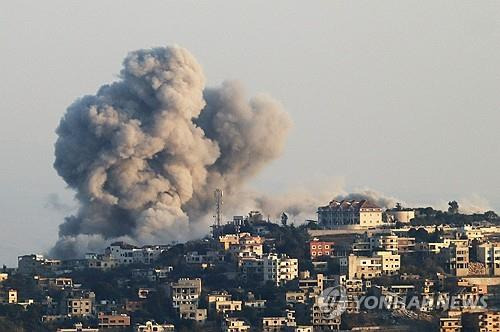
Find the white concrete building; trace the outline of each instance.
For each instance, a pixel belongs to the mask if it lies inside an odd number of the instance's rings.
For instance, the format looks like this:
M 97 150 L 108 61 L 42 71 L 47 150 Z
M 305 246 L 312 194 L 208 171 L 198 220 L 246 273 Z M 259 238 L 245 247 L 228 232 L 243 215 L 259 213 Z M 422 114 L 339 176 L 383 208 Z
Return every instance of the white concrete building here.
M 298 259 L 294 258 L 290 258 L 285 255 L 278 256 L 277 254 L 269 254 L 263 258 L 263 276 L 264 282 L 271 281 L 277 285 L 277 286 L 282 285 L 289 281 L 296 279 L 298 276 Z
M 114 242 L 106 249 L 106 253 L 113 259 L 114 259 L 120 264 L 130 264 L 135 263 L 150 264 L 158 258 L 163 251 L 168 250 L 169 246 L 153 245 L 145 246 L 140 248 L 123 242 Z
M 500 275 L 500 243 L 482 243 L 477 248 L 477 255 L 478 261 L 484 264 L 488 270 L 489 273 L 496 276 Z
M 397 274 L 399 272 L 400 268 L 400 255 L 398 254 L 394 254 L 388 251 L 378 251 L 373 254 L 373 257 L 380 257 L 381 259 L 381 264 L 382 274 L 389 275 Z
M 140 324 L 136 326 L 135 331 L 136 332 L 174 332 L 176 327 L 172 324 L 158 324 L 154 322 L 150 321 L 148 321 L 144 324 Z
M 250 330 L 250 325 L 244 320 L 239 318 L 233 317 L 228 317 L 226 318 L 225 318 L 222 324 L 222 331 L 225 332 L 246 332 Z

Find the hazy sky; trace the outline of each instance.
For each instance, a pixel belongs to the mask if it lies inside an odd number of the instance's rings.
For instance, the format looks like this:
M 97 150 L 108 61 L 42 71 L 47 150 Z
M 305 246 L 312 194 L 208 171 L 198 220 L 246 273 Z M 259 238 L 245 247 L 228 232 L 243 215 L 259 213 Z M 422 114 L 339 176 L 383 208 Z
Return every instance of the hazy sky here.
M 0 5 L 0 148 L 2 161 L 0 171 L 0 263 L 14 264 L 18 254 L 45 251 L 56 241 L 58 226 L 74 204 L 72 195 L 52 167 L 56 127 L 67 106 L 77 97 L 95 92 L 101 84 L 117 79 L 123 57 L 131 50 L 175 43 L 188 48 L 203 66 L 209 85 L 216 85 L 227 79 L 239 79 L 251 93 L 267 92 L 282 102 L 295 123 L 282 158 L 270 165 L 252 184 L 264 192 L 284 191 L 291 186 L 311 186 L 327 180 L 340 182 L 348 190 L 369 187 L 412 203 L 442 204 L 451 198 L 500 210 L 500 1 L 396 1 L 141 1 L 134 2 L 116 1 L 2 1 Z

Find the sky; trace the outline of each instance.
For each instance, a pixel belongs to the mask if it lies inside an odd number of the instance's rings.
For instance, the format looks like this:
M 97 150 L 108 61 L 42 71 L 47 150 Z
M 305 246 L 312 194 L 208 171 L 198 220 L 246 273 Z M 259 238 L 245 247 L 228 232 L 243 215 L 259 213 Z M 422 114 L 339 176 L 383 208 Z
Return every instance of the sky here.
M 81 1 L 1 1 L 0 6 L 0 152 L 0 264 L 15 265 L 18 255 L 47 251 L 57 239 L 58 226 L 76 206 L 71 192 L 53 168 L 55 129 L 67 106 L 80 96 L 94 93 L 103 84 L 116 80 L 126 53 L 136 49 L 176 44 L 189 49 L 204 68 L 208 86 L 218 85 L 226 79 L 242 81 L 249 94 L 265 92 L 280 100 L 294 122 L 284 153 L 252 181 L 252 186 L 262 192 L 273 193 L 304 187 L 313 190 L 328 183 L 338 183 L 347 191 L 370 188 L 415 205 L 445 206 L 448 200 L 455 199 L 464 204 L 500 210 L 500 8 L 499 1 L 301 1 Z

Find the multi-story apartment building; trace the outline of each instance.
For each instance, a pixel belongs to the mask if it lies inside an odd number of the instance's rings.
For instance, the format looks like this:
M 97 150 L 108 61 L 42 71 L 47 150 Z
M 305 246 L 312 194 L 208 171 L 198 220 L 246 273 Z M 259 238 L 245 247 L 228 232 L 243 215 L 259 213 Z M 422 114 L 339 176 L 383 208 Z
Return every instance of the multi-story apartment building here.
M 319 295 L 323 291 L 324 287 L 324 282 L 325 278 L 323 274 L 317 274 L 315 278 L 311 278 L 309 271 L 302 271 L 299 276 L 298 286 L 299 290 L 303 292 L 309 297 Z
M 201 294 L 202 286 L 202 282 L 200 278 L 191 279 L 187 278 L 180 278 L 177 283 L 170 283 L 170 295 L 172 300 L 172 304 L 174 308 L 179 309 L 182 304 L 188 304 L 198 306 L 199 300 Z
M 295 311 L 287 308 L 286 317 L 262 317 L 262 326 L 261 331 L 266 332 L 278 332 L 287 331 L 292 328 L 296 326 L 295 315 Z
M 230 245 L 229 249 L 233 254 L 239 258 L 257 257 L 256 258 L 262 257 L 263 253 L 263 239 L 259 236 L 252 236 L 247 233 L 239 236 L 238 244 Z
M 313 240 L 309 242 L 309 244 L 310 258 L 314 260 L 314 259 L 318 259 L 327 258 L 332 256 L 334 252 L 334 242 L 330 241 L 320 241 L 317 239 L 313 239 Z
M 399 249 L 398 246 L 398 237 L 397 235 L 389 234 L 377 234 L 372 236 L 369 240 L 370 244 L 370 248 L 372 251 L 376 250 L 380 250 L 392 252 L 392 253 L 397 254 Z
M 320 300 L 314 304 L 312 308 L 311 317 L 311 321 L 315 331 L 334 331 L 340 329 L 341 320 L 341 316 L 333 315 L 329 310 L 325 310 Z
M 382 274 L 389 275 L 393 275 L 398 273 L 400 269 L 400 255 L 398 254 L 393 254 L 392 252 L 388 251 L 377 251 L 371 256 L 374 257 L 380 257 L 381 259 L 381 268 Z
M 386 275 L 390 275 L 397 274 L 400 269 L 400 255 L 385 251 L 378 251 L 373 253 L 371 257 L 365 256 L 356 256 L 352 254 L 346 257 L 342 257 L 339 261 L 341 273 L 346 273 L 348 279 L 369 279 L 377 277 L 383 274 Z
M 447 250 L 446 259 L 447 257 L 447 266 L 450 273 L 456 276 L 467 276 L 469 272 L 469 248 L 467 242 L 452 242 Z
M 464 237 L 470 240 L 477 240 L 481 241 L 484 237 L 483 233 L 482 228 L 478 228 L 470 226 L 463 226 L 456 231 L 457 235 L 458 238 L 462 238 Z
M 461 313 L 459 312 L 455 312 L 449 311 L 447 316 L 445 317 L 440 318 L 440 332 L 461 332 L 462 330 L 461 317 Z
M 263 281 L 264 275 L 264 260 L 261 258 L 242 258 L 238 262 L 243 280 L 252 280 Z
M 88 268 L 100 270 L 105 271 L 118 267 L 121 264 L 119 260 L 107 254 L 103 254 L 87 253 L 85 256 Z
M 289 257 L 285 255 L 278 255 L 273 253 L 263 257 L 263 278 L 264 282 L 272 281 L 275 285 L 279 286 L 284 284 L 289 281 L 296 279 L 298 276 L 298 259 Z
M 71 298 L 66 299 L 67 307 L 67 314 L 73 316 L 80 317 L 84 317 L 91 316 L 95 315 L 95 294 L 92 292 L 85 292 L 84 296 L 76 298 L 77 297 Z
M 237 234 L 228 234 L 221 236 L 219 236 L 219 242 L 222 246 L 225 251 L 228 251 L 232 245 L 237 245 L 239 242 L 240 236 L 249 235 L 251 234 L 247 233 L 239 233 Z
M 439 242 L 428 242 L 430 243 L 424 242 L 420 242 L 422 243 L 416 243 L 415 246 L 415 251 L 420 252 L 431 254 L 438 254 L 444 249 L 449 248 L 449 243 Z
M 411 237 L 398 237 L 398 241 L 397 239 L 398 245 L 398 254 L 404 254 L 414 252 L 416 243 L 415 238 Z
M 137 263 L 150 264 L 157 259 L 162 252 L 169 249 L 169 246 L 156 245 L 152 245 L 146 246 L 140 248 L 123 242 L 113 242 L 106 250 L 106 254 L 112 258 L 118 261 L 119 264 L 128 264 Z
M 352 254 L 348 256 L 340 258 L 339 262 L 341 271 L 341 273 L 346 273 L 348 279 L 369 279 L 373 278 L 378 277 L 382 274 L 382 261 L 381 257 L 356 256 Z
M 382 209 L 378 206 L 366 200 L 357 201 L 355 200 L 345 200 L 339 201 L 333 200 L 326 206 L 319 207 L 317 211 L 318 217 L 318 224 L 325 228 L 332 228 L 340 226 L 349 226 L 355 228 L 374 228 L 382 224 Z
M 478 327 L 477 331 L 480 332 L 500 332 L 500 312 L 498 311 L 485 311 L 487 312 L 480 313 L 478 316 Z
M 478 261 L 484 264 L 488 270 L 489 273 L 496 276 L 500 276 L 500 243 L 488 243 L 490 242 L 478 245 L 477 250 L 477 255 Z

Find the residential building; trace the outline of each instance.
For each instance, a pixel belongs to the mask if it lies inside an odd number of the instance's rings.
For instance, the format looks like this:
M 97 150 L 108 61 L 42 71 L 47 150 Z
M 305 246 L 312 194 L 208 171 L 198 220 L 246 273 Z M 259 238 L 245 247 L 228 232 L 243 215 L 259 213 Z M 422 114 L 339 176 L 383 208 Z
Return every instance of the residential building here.
M 377 277 L 382 274 L 382 258 L 378 257 L 356 256 L 351 254 L 347 257 L 341 258 L 340 261 L 341 272 L 346 272 L 348 279 L 369 279 Z
M 241 311 L 242 309 L 242 301 L 238 301 L 234 300 L 233 301 L 229 300 L 230 301 L 216 301 L 215 304 L 215 312 L 224 314 L 237 311 Z
M 376 234 L 369 238 L 370 244 L 370 249 L 371 251 L 378 250 L 388 251 L 393 253 L 396 254 L 398 253 L 398 236 L 397 236 L 393 234 Z
M 87 262 L 88 268 L 93 269 L 95 269 L 105 271 L 118 267 L 121 264 L 119 260 L 106 254 L 94 254 L 90 253 L 85 255 Z
M 180 319 L 185 319 L 194 320 L 200 323 L 204 322 L 207 318 L 207 309 L 198 308 L 198 304 L 180 304 L 179 309 L 178 307 L 179 315 Z
M 170 295 L 172 300 L 172 304 L 174 308 L 178 309 L 183 304 L 188 304 L 198 306 L 199 298 L 201 294 L 202 286 L 202 282 L 200 278 L 191 279 L 187 278 L 180 278 L 177 283 L 170 283 Z
M 130 264 L 135 263 L 150 264 L 156 260 L 162 252 L 168 250 L 171 246 L 159 245 L 152 245 L 144 246 L 140 248 L 121 241 L 119 242 L 114 242 L 106 249 L 105 253 L 114 259 L 118 261 L 119 264 Z
M 490 242 L 478 245 L 477 250 L 477 255 L 478 261 L 484 264 L 488 270 L 491 275 L 498 276 L 500 275 L 500 243 L 488 243 Z
M 393 275 L 398 273 L 400 269 L 400 255 L 398 254 L 394 254 L 388 251 L 377 251 L 371 256 L 377 258 L 381 257 L 381 268 L 382 274 L 389 275 Z
M 324 309 L 322 304 L 320 298 L 318 298 L 319 302 L 315 302 L 313 306 L 311 315 L 312 317 L 311 321 L 315 331 L 332 331 L 340 329 L 341 320 L 341 316 L 339 314 L 338 316 L 333 314 L 329 311 Z
M 57 332 L 99 332 L 99 329 L 97 328 L 90 328 L 92 327 L 85 328 L 82 323 L 76 323 L 74 326 L 74 328 L 61 328 L 57 329 Z
M 484 236 L 482 228 L 480 228 L 469 226 L 463 226 L 457 230 L 457 236 L 458 238 L 462 238 L 464 237 L 472 241 L 472 240 L 476 240 L 480 241 L 483 240 Z
M 241 233 L 237 234 L 228 234 L 221 236 L 219 236 L 219 242 L 222 246 L 225 251 L 228 251 L 232 245 L 236 245 L 240 243 L 239 242 L 240 236 L 249 235 L 251 235 L 248 233 Z
M 415 247 L 416 243 L 415 238 L 411 237 L 398 237 L 397 243 L 398 247 L 398 251 L 397 253 L 401 255 L 402 254 L 410 253 L 415 251 Z
M 301 303 L 302 304 L 306 302 L 307 296 L 306 292 L 302 290 L 297 290 L 299 291 L 288 291 L 285 293 L 285 297 L 286 303 L 291 305 L 292 307 L 296 304 Z
M 301 325 L 299 325 L 295 327 L 293 331 L 296 332 L 312 332 L 314 331 L 313 326 Z
M 218 251 L 208 251 L 204 254 L 201 254 L 196 251 L 194 251 L 186 253 L 185 258 L 187 264 L 201 264 L 201 265 L 205 264 L 207 265 L 219 263 L 224 261 L 224 255 L 219 253 Z
M 290 258 L 285 255 L 278 255 L 273 253 L 268 255 L 263 258 L 263 278 L 264 282 L 272 281 L 274 283 L 278 286 L 282 285 L 289 281 L 296 279 L 298 276 L 298 259 L 294 258 Z
M 3 290 L 5 289 L 0 289 L 0 304 L 17 304 L 18 302 L 18 293 L 16 289 L 9 289 Z
M 153 321 L 148 321 L 144 324 L 140 324 L 136 326 L 135 331 L 136 332 L 175 332 L 175 326 L 172 324 L 159 324 Z
M 461 319 L 461 312 L 449 311 L 446 317 L 441 317 L 440 320 L 440 332 L 461 332 L 462 330 Z
M 48 278 L 39 276 L 35 276 L 35 279 L 39 287 L 46 290 L 51 288 L 64 290 L 62 289 L 70 289 L 74 287 L 72 278 L 64 277 Z
M 218 302 L 222 302 L 231 301 L 232 295 L 225 291 L 217 292 L 213 292 L 208 295 L 208 309 L 209 313 L 215 313 L 216 311 L 216 303 Z
M 241 258 L 238 262 L 241 274 L 244 280 L 252 280 L 263 281 L 264 275 L 264 258 Z
M 317 274 L 315 278 L 311 278 L 309 271 L 304 271 L 300 273 L 300 277 L 298 282 L 298 286 L 299 290 L 305 294 L 310 297 L 314 295 L 319 295 L 323 291 L 325 278 L 323 274 Z
M 244 301 L 243 306 L 245 307 L 257 309 L 265 309 L 266 307 L 266 300 L 258 299 L 250 299 L 246 301 Z
M 456 276 L 467 276 L 469 272 L 469 248 L 467 242 L 452 242 L 447 250 L 447 256 L 446 254 L 447 262 L 447 266 L 450 273 Z
M 250 325 L 243 319 L 235 317 L 227 317 L 223 320 L 222 327 L 222 332 L 246 332 L 250 331 Z
M 355 228 L 359 227 L 364 228 L 374 228 L 382 224 L 382 209 L 378 206 L 366 200 L 357 201 L 355 200 L 345 200 L 339 201 L 333 200 L 326 206 L 319 207 L 317 211 L 318 217 L 318 224 L 325 228 L 332 228 L 340 226 L 349 226 Z
M 500 332 L 500 311 L 485 311 L 487 312 L 480 313 L 478 316 L 478 332 Z
M 309 242 L 309 246 L 310 256 L 311 259 L 317 259 L 328 258 L 332 256 L 333 256 L 334 247 L 334 242 L 330 241 L 320 241 L 317 239 L 313 239 L 313 240 Z
M 130 326 L 130 318 L 131 317 L 126 314 L 118 314 L 115 312 L 110 314 L 106 314 L 102 312 L 99 312 L 98 315 L 99 328 L 121 328 Z
M 66 300 L 67 306 L 67 314 L 72 316 L 81 317 L 93 316 L 95 313 L 95 295 L 92 291 L 84 294 L 84 296 L 77 298 L 69 298 Z
M 51 259 L 47 259 L 42 255 L 33 254 L 29 255 L 18 256 L 18 273 L 26 275 L 43 274 L 60 268 L 61 264 L 60 260 Z
M 244 234 L 240 236 L 237 244 L 230 246 L 230 251 L 232 252 L 239 258 L 255 257 L 257 258 L 262 257 L 263 253 L 263 239 L 259 236 L 252 236 L 248 233 L 244 233 Z
M 433 242 L 425 243 L 427 242 L 422 242 L 420 243 L 416 243 L 415 246 L 415 251 L 422 252 L 430 254 L 438 254 L 442 251 L 441 250 L 445 249 L 449 247 L 449 243 L 441 242 Z
M 295 310 L 287 310 L 286 317 L 262 317 L 262 326 L 261 331 L 266 332 L 281 332 L 291 327 L 296 327 L 295 316 Z

